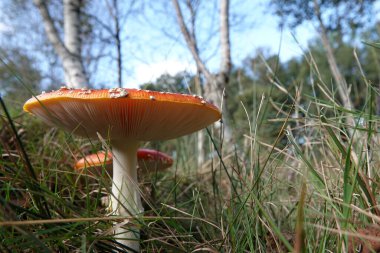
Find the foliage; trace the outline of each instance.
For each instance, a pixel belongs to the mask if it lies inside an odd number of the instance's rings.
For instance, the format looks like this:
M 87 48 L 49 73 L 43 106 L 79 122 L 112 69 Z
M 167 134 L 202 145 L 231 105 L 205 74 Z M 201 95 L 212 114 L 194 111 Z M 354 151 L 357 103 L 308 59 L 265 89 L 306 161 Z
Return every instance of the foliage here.
M 34 60 L 32 59 L 15 48 L 16 49 L 7 49 L 9 50 L 0 49 L 0 91 L 5 100 L 10 102 L 12 109 L 21 112 L 22 101 L 24 101 L 29 98 L 31 93 L 36 93 L 39 89 L 39 85 L 42 78 Z
M 280 25 L 288 24 L 291 28 L 295 28 L 305 22 L 311 21 L 314 22 L 318 18 L 315 12 L 315 1 L 318 5 L 321 13 L 323 13 L 323 19 L 327 25 L 326 24 L 326 29 L 331 32 L 336 32 L 341 36 L 345 33 L 353 33 L 351 35 L 356 35 L 355 32 L 369 22 L 372 16 L 373 7 L 375 0 L 354 1 L 336 0 L 277 0 L 271 0 L 270 4 L 274 13 L 283 19 L 283 23 Z M 356 36 L 350 36 L 351 39 Z
M 159 91 L 175 92 L 180 93 L 189 93 L 189 91 L 193 91 L 193 93 L 195 89 L 194 86 L 194 76 L 189 73 L 185 72 L 180 72 L 173 76 L 172 76 L 168 74 L 164 74 L 157 78 L 158 79 L 154 82 L 143 84 L 141 86 L 142 89 L 152 90 Z

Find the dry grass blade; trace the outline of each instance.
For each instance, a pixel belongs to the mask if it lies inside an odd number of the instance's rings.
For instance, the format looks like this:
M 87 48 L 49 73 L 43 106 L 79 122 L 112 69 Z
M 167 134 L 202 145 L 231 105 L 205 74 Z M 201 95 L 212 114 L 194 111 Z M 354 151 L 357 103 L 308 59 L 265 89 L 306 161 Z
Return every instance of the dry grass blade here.
M 305 233 L 304 224 L 304 209 L 307 190 L 306 184 L 304 181 L 302 184 L 301 192 L 298 204 L 297 211 L 297 216 L 295 234 L 294 252 L 297 253 L 302 253 L 306 251 Z

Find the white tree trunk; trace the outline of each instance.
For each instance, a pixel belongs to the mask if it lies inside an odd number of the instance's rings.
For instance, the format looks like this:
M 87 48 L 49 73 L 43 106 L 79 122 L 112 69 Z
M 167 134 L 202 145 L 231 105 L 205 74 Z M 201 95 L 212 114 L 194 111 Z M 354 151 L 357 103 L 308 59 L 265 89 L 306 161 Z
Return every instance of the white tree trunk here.
M 207 68 L 199 55 L 197 43 L 193 33 L 193 37 L 190 32 L 188 28 L 185 23 L 184 19 L 178 0 L 172 0 L 172 2 L 176 12 L 177 19 L 181 32 L 190 51 L 194 60 L 195 60 L 197 67 L 202 73 L 206 78 L 207 80 L 212 79 L 212 75 Z
M 207 79 L 207 84 L 205 88 L 205 94 L 206 98 L 210 100 L 221 108 L 224 112 L 223 122 L 224 130 L 224 139 L 228 142 L 230 142 L 232 138 L 232 133 L 229 121 L 227 114 L 227 97 L 225 93 L 225 90 L 229 82 L 229 78 L 231 71 L 232 66 L 231 63 L 231 52 L 229 30 L 230 29 L 229 22 L 229 0 L 220 0 L 220 12 L 219 16 L 220 20 L 220 43 L 221 41 L 220 50 L 221 56 L 220 69 L 219 73 L 211 79 Z
M 229 0 L 220 0 L 220 30 L 221 52 L 221 67 L 219 72 L 217 75 L 213 75 L 206 66 L 199 55 L 197 41 L 194 34 L 189 31 L 195 29 L 189 29 L 186 25 L 184 19 L 178 0 L 172 0 L 173 5 L 176 12 L 177 19 L 181 32 L 197 66 L 197 69 L 202 73 L 206 80 L 205 88 L 204 92 L 205 98 L 219 107 L 224 110 L 226 109 L 226 96 L 223 97 L 224 88 L 229 84 L 229 77 L 231 70 L 231 54 L 229 32 Z M 226 114 L 224 114 L 224 136 L 225 140 L 230 141 L 232 137 L 232 134 Z M 194 17 L 194 10 L 190 9 L 190 11 Z M 195 23 L 193 19 L 192 21 L 193 25 Z M 191 8 L 191 4 L 187 6 Z
M 316 0 L 314 0 L 314 7 L 315 13 L 318 19 L 319 25 L 319 31 L 322 44 L 326 52 L 326 55 L 332 75 L 336 83 L 339 95 L 342 101 L 343 106 L 348 110 L 352 110 L 353 108 L 352 102 L 349 95 L 348 85 L 339 68 L 334 55 L 333 50 L 330 44 L 327 34 L 326 28 L 323 22 L 318 3 Z
M 64 44 L 66 48 L 69 52 L 71 56 L 71 60 L 63 60 L 65 71 L 65 79 L 68 86 L 77 87 L 84 87 L 88 85 L 88 81 L 85 72 L 82 61 L 81 52 L 80 23 L 80 18 L 81 0 L 63 0 L 64 6 Z
M 221 52 L 221 66 L 220 73 L 225 76 L 227 80 L 223 80 L 228 83 L 229 76 L 231 71 L 231 48 L 230 44 L 229 25 L 229 0 L 221 0 L 220 3 L 220 30 Z
M 63 0 L 64 22 L 64 42 L 65 46 L 70 53 L 77 56 L 81 55 L 81 50 L 80 27 L 80 0 Z
M 123 75 L 122 77 L 123 72 L 122 57 L 123 57 L 121 49 L 121 36 L 120 17 L 118 4 L 118 0 L 113 0 L 113 16 L 111 12 L 111 16 L 113 17 L 115 29 L 114 37 L 116 45 L 117 55 L 117 62 L 118 82 L 118 87 L 123 87 Z
M 80 14 L 81 0 L 64 0 L 63 5 L 64 3 L 64 44 L 62 41 L 55 26 L 48 9 L 46 1 L 42 0 L 34 0 L 34 4 L 38 9 L 41 15 L 45 28 L 46 35 L 62 63 L 64 70 L 66 85 L 69 87 L 77 88 L 86 87 L 88 84 L 88 80 L 82 63 L 80 33 Z
M 336 59 L 334 55 L 333 49 L 329 41 L 326 28 L 323 22 L 322 17 L 320 12 L 320 8 L 317 0 L 314 0 L 314 10 L 318 20 L 320 37 L 322 42 L 323 47 L 325 50 L 326 56 L 331 72 L 336 84 L 338 93 L 344 107 L 350 111 L 354 109 L 347 83 L 344 77 L 339 69 Z M 351 113 L 346 113 L 346 122 L 354 128 L 356 124 L 354 117 Z M 360 132 L 355 135 L 359 136 L 355 138 L 355 142 L 357 141 L 361 141 Z M 349 129 L 348 132 L 351 137 L 353 137 L 354 131 L 351 129 Z
M 205 161 L 204 144 L 205 139 L 205 135 L 204 131 L 198 131 L 197 134 L 197 143 L 196 147 L 197 151 L 197 164 L 198 168 L 201 168 L 203 165 Z M 195 77 L 195 93 L 200 96 L 203 94 L 202 87 L 201 71 L 198 69 L 197 68 L 197 73 Z

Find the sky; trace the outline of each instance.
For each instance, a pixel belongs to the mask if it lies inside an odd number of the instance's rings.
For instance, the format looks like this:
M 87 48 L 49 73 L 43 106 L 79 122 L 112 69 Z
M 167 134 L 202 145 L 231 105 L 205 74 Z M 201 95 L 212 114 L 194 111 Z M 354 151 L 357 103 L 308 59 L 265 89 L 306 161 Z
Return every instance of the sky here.
M 123 54 L 128 60 L 125 65 L 126 70 L 124 82 L 127 87 L 136 87 L 140 84 L 153 81 L 162 74 L 167 73 L 173 75 L 181 71 L 195 72 L 195 64 L 188 49 L 185 45 L 174 16 L 172 12 L 166 12 L 155 5 L 156 10 L 147 10 L 146 19 L 130 19 L 126 21 L 126 36 L 130 37 L 123 47 Z M 314 36 L 314 28 L 309 25 L 304 25 L 296 30 L 294 35 L 300 44 L 298 45 L 290 30 L 279 31 L 278 26 L 278 19 L 269 11 L 265 0 L 253 1 L 231 0 L 231 14 L 244 16 L 244 20 L 236 23 L 231 30 L 231 47 L 233 63 L 237 65 L 241 64 L 243 60 L 249 56 L 253 56 L 258 48 L 267 48 L 273 53 L 279 54 L 282 62 L 292 57 L 302 55 L 301 47 L 306 47 L 308 40 Z M 203 58 L 207 60 L 207 66 L 213 71 L 217 71 L 219 66 L 218 51 L 218 36 L 210 39 L 209 35 L 212 31 L 211 27 L 218 27 L 218 16 L 208 15 L 214 6 L 205 6 L 199 14 L 200 19 L 198 33 Z M 116 79 L 116 72 L 111 70 L 106 66 L 100 66 L 101 73 L 107 72 L 106 76 Z M 153 16 L 157 18 L 152 21 Z
M 163 74 L 175 74 L 182 71 L 195 73 L 195 64 L 189 50 L 186 46 L 178 26 L 171 1 L 160 1 L 140 0 L 136 3 L 145 3 L 145 7 L 134 14 L 129 15 L 122 27 L 122 37 L 127 39 L 122 42 L 124 86 L 128 88 L 136 88 L 140 85 L 147 82 L 153 82 Z M 231 28 L 230 32 L 232 61 L 235 66 L 240 66 L 246 58 L 255 56 L 258 49 L 267 49 L 269 53 L 279 55 L 282 62 L 286 61 L 293 57 L 300 57 L 307 48 L 307 43 L 316 35 L 316 29 L 309 23 L 304 23 L 293 31 L 286 29 L 280 31 L 278 27 L 279 19 L 273 14 L 268 6 L 269 0 L 230 0 Z M 217 32 L 219 23 L 218 6 L 212 5 L 217 2 L 206 0 L 200 2 L 197 26 L 197 37 L 200 46 L 201 56 L 206 62 L 207 67 L 214 73 L 219 69 L 219 53 L 218 48 L 219 38 Z M 108 60 L 103 60 L 99 65 L 92 81 L 94 86 L 113 87 L 117 85 L 117 71 L 115 61 L 110 62 L 110 56 Z M 0 40 L 7 40 L 17 34 L 18 30 L 11 27 L 12 19 L 5 20 L 0 7 Z M 104 20 L 110 20 L 104 8 L 96 4 L 90 13 Z M 27 17 L 30 23 L 37 24 L 43 34 L 43 25 L 37 10 L 34 16 Z M 48 69 L 48 61 L 43 62 L 42 58 L 37 58 L 41 68 Z M 15 39 L 11 42 L 23 43 L 26 50 L 32 51 L 22 40 Z M 106 54 L 115 54 L 115 47 L 107 48 Z M 26 36 L 27 41 L 35 41 L 42 38 Z M 380 10 L 380 1 L 376 1 L 374 8 Z M 189 16 L 184 9 L 185 22 L 189 20 Z M 375 11 L 377 20 L 379 20 L 379 11 Z M 104 4 L 106 0 L 98 0 Z M 124 4 L 121 8 L 129 7 Z M 16 16 L 22 16 L 21 14 L 15 13 Z M 53 11 L 57 14 L 58 9 Z
M 173 75 L 181 71 L 195 72 L 195 64 L 179 30 L 174 13 L 171 1 L 153 1 L 145 0 L 146 5 L 141 16 L 141 11 L 136 15 L 129 15 L 122 28 L 122 37 L 127 38 L 122 45 L 122 50 L 124 58 L 124 87 L 135 88 L 144 83 L 155 81 L 161 74 L 169 74 Z M 269 9 L 268 4 L 269 0 L 230 0 L 231 25 L 231 49 L 233 64 L 239 66 L 247 57 L 254 56 L 259 48 L 267 48 L 271 53 L 279 55 L 282 62 L 294 57 L 303 55 L 301 48 L 307 48 L 307 43 L 315 34 L 315 29 L 309 24 L 304 24 L 292 32 L 286 29 L 281 32 L 278 28 L 279 19 Z M 218 47 L 219 39 L 217 32 L 219 20 L 217 9 L 212 3 L 217 1 L 199 1 L 203 4 L 199 9 L 197 28 L 197 34 L 202 58 L 206 60 L 206 64 L 213 73 L 219 69 Z M 116 85 L 117 74 L 115 61 L 111 62 L 107 60 L 99 64 L 94 80 L 98 84 L 111 87 Z M 12 32 L 12 28 L 0 19 L 0 34 Z M 95 6 L 94 12 L 101 18 L 106 18 L 104 8 Z M 190 17 L 184 12 L 185 21 Z M 111 53 L 116 50 L 111 48 L 107 51 Z M 50 64 L 46 62 L 39 65 Z M 140 0 L 136 2 L 145 2 Z M 39 20 L 42 29 L 42 24 Z
M 139 11 L 136 15 L 130 14 L 123 24 L 121 37 L 126 38 L 122 45 L 122 49 L 124 60 L 124 87 L 135 88 L 144 83 L 154 81 L 163 74 L 169 74 L 174 75 L 179 72 L 184 71 L 194 73 L 196 69 L 194 61 L 185 43 L 177 23 L 171 1 L 150 1 L 146 0 L 143 12 Z M 278 26 L 278 18 L 272 14 L 268 8 L 268 0 L 230 0 L 231 28 L 230 34 L 233 65 L 240 65 L 246 57 L 254 55 L 259 48 L 266 48 L 272 53 L 279 54 L 281 60 L 285 61 L 292 57 L 302 55 L 301 47 L 306 47 L 308 40 L 312 38 L 314 33 L 314 28 L 304 25 L 297 29 L 294 35 L 300 43 L 299 46 L 289 30 L 279 31 Z M 219 54 L 218 47 L 219 39 L 217 31 L 219 23 L 218 6 L 213 5 L 216 1 L 202 1 L 198 12 L 197 37 L 200 46 L 201 56 L 210 70 L 215 73 L 219 67 Z M 117 85 L 117 74 L 115 61 L 103 60 L 98 66 L 93 82 L 101 86 L 112 87 Z M 12 30 L 12 19 L 5 20 L 4 15 L 0 15 L 0 35 L 13 34 L 17 32 Z M 104 8 L 93 5 L 92 13 L 102 19 L 108 19 Z M 35 24 L 44 28 L 37 10 L 35 15 L 30 17 Z M 38 57 L 39 67 L 48 69 L 49 61 L 43 62 L 43 57 Z M 183 8 L 184 20 L 189 20 L 189 16 Z M 110 48 L 105 52 L 111 54 L 115 53 L 115 48 Z M 26 35 L 27 40 L 30 40 L 30 36 Z M 6 41 L 8 36 L 2 36 Z M 128 8 L 124 4 L 121 8 Z M 140 0 L 136 2 L 145 2 Z

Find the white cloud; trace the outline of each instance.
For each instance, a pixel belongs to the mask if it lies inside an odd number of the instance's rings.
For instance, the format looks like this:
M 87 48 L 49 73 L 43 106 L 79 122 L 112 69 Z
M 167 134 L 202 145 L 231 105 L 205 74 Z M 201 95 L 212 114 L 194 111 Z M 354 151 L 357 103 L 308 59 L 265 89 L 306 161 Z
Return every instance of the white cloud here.
M 0 33 L 7 33 L 12 31 L 13 30 L 12 27 L 2 22 L 0 22 Z
M 171 59 L 166 60 L 150 64 L 144 64 L 136 65 L 134 75 L 130 77 L 127 83 L 136 88 L 141 84 L 148 82 L 152 82 L 162 75 L 165 74 L 175 75 L 177 73 L 182 71 L 186 71 L 191 73 L 195 73 L 196 69 L 194 63 Z

